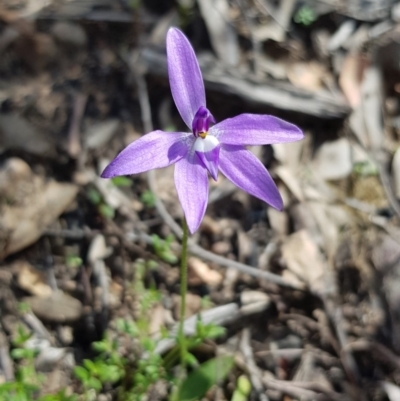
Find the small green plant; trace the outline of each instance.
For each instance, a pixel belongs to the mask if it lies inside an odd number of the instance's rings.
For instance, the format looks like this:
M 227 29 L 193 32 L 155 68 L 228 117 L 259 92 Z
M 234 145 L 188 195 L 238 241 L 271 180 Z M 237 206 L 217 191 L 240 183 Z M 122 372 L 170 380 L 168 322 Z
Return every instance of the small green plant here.
M 317 18 L 317 16 L 313 8 L 310 7 L 306 5 L 302 5 L 296 13 L 294 17 L 294 21 L 299 24 L 301 24 L 305 26 L 308 26 L 315 22 Z
M 156 198 L 154 193 L 148 190 L 147 190 L 143 192 L 141 196 L 141 200 L 144 205 L 149 208 L 153 208 L 154 207 L 156 202 Z
M 167 236 L 165 240 L 161 239 L 161 238 L 154 234 L 152 237 L 153 242 L 152 243 L 155 252 L 158 257 L 166 262 L 171 264 L 175 264 L 178 262 L 178 258 L 173 252 L 171 249 L 171 245 L 174 241 L 174 237 L 171 235 Z
M 11 352 L 11 357 L 20 363 L 15 374 L 15 380 L 11 382 L 7 382 L 0 385 L 0 399 L 4 401 L 29 401 L 37 399 L 40 388 L 40 385 L 43 380 L 42 376 L 37 373 L 34 365 L 34 361 L 37 351 L 23 347 L 27 340 L 31 337 L 31 333 L 26 330 L 23 326 L 18 326 L 17 333 L 13 341 L 13 345 L 14 347 Z
M 231 401 L 247 401 L 250 394 L 252 388 L 251 384 L 249 380 L 246 375 L 242 375 L 238 377 L 236 388 L 233 394 Z
M 229 357 L 219 357 L 200 364 L 195 355 L 196 347 L 206 341 L 225 334 L 224 328 L 210 324 L 204 324 L 199 315 L 196 325 L 196 333 L 191 337 L 187 338 L 185 359 L 186 363 L 186 371 L 183 377 L 177 377 L 175 369 L 180 360 L 180 349 L 178 345 L 173 348 L 163 357 L 156 351 L 159 340 L 168 336 L 165 329 L 158 338 L 151 337 L 150 316 L 155 306 L 162 300 L 162 295 L 151 280 L 149 272 L 157 266 L 153 263 L 137 260 L 135 264 L 135 275 L 131 290 L 137 297 L 137 307 L 133 319 L 116 319 L 113 330 L 108 332 L 102 340 L 91 344 L 97 355 L 92 359 L 84 359 L 81 365 L 74 368 L 74 374 L 81 386 L 78 394 L 67 394 L 64 390 L 54 394 L 41 395 L 40 391 L 44 377 L 36 371 L 34 363 L 37 352 L 25 346 L 32 334 L 21 325 L 13 341 L 12 358 L 18 362 L 15 381 L 0 384 L 0 401 L 95 401 L 102 392 L 113 393 L 118 401 L 141 401 L 148 398 L 148 394 L 153 385 L 161 381 L 166 382 L 172 390 L 170 401 L 189 401 L 202 397 L 210 387 L 224 379 L 233 366 L 233 359 Z M 21 309 L 25 311 L 25 306 L 21 304 Z
M 363 161 L 365 162 L 356 162 L 353 167 L 353 172 L 357 175 L 365 177 L 366 176 L 372 176 L 377 175 L 379 174 L 378 167 L 373 162 L 367 161 Z
M 117 394 L 120 401 L 139 401 L 145 397 L 147 391 L 152 384 L 165 377 L 165 371 L 162 357 L 154 352 L 157 342 L 150 336 L 149 313 L 152 309 L 161 299 L 161 295 L 159 291 L 153 288 L 145 288 L 144 279 L 149 265 L 139 259 L 135 265 L 135 278 L 132 289 L 138 298 L 138 309 L 136 313 L 136 320 L 118 319 L 116 323 L 117 340 L 111 340 L 108 335 L 101 341 L 93 343 L 94 350 L 98 352 L 98 356 L 93 360 L 84 359 L 82 366 L 75 367 L 74 372 L 81 383 L 85 394 L 85 401 L 96 399 L 97 395 L 103 390 L 118 384 Z M 135 350 L 124 357 L 121 343 L 127 342 L 122 340 L 127 337 L 129 343 L 134 346 Z M 139 357 L 146 354 L 144 358 Z
M 75 269 L 79 268 L 83 263 L 83 261 L 81 257 L 77 255 L 73 254 L 70 254 L 66 256 L 66 265 L 68 268 Z
M 130 187 L 132 184 L 132 180 L 129 178 L 125 176 L 118 176 L 111 179 L 111 180 L 114 185 L 118 187 Z
M 78 396 L 73 394 L 71 395 L 67 395 L 66 391 L 67 390 L 63 389 L 61 390 L 55 394 L 50 394 L 42 396 L 39 400 L 40 401 L 78 401 Z
M 112 341 L 107 336 L 104 340 L 93 343 L 93 349 L 100 353 L 94 361 L 87 359 L 83 360 L 83 366 L 76 366 L 74 369 L 75 376 L 80 380 L 85 391 L 85 399 L 90 400 L 93 392 L 98 393 L 105 387 L 113 385 L 118 382 L 124 377 L 126 361 L 120 354 L 117 341 Z
M 86 194 L 90 202 L 97 207 L 98 212 L 104 217 L 113 219 L 115 215 L 115 210 L 111 206 L 104 202 L 104 200 L 102 196 L 98 190 L 93 187 L 89 187 L 87 191 L 86 190 Z
M 187 365 L 193 368 L 197 368 L 199 364 L 194 354 L 189 351 L 194 349 L 207 340 L 211 340 L 223 336 L 225 333 L 225 328 L 214 324 L 204 324 L 201 319 L 201 315 L 198 315 L 196 325 L 196 331 L 194 335 L 186 339 L 187 352 L 185 357 Z M 166 368 L 168 369 L 175 365 L 178 361 L 180 356 L 179 353 L 179 347 L 177 346 L 166 355 L 164 362 Z
M 229 355 L 225 355 L 211 359 L 205 362 L 189 374 L 187 378 L 178 386 L 176 397 L 175 395 L 176 401 L 195 401 L 201 399 L 211 387 L 225 379 L 234 366 L 234 357 Z

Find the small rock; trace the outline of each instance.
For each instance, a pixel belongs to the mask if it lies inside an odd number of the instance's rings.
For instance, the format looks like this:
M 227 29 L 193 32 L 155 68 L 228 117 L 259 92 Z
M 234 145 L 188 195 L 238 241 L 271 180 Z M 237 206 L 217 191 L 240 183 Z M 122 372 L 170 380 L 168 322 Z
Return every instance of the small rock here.
M 53 394 L 57 393 L 64 389 L 66 394 L 72 394 L 72 390 L 67 388 L 70 381 L 70 375 L 65 372 L 65 369 L 57 367 L 52 371 L 45 375 L 44 381 L 41 385 L 41 394 Z
M 51 372 L 58 366 L 62 365 L 66 367 L 70 368 L 74 366 L 74 359 L 72 354 L 70 350 L 66 348 L 49 347 L 42 349 L 40 353 L 36 359 L 35 364 L 36 369 L 40 372 Z
M 372 261 L 376 269 L 380 272 L 384 272 L 400 261 L 400 249 L 398 241 L 397 241 L 389 235 L 382 235 L 382 237 L 376 241 L 373 246 L 372 255 Z M 396 234 L 400 235 L 400 232 Z
M 29 305 L 35 315 L 42 320 L 57 323 L 70 323 L 79 320 L 82 315 L 82 305 L 80 301 L 60 291 L 56 291 L 49 298 L 42 298 L 37 296 L 24 298 Z
M 87 38 L 86 33 L 82 27 L 78 24 L 69 22 L 62 21 L 54 24 L 51 30 L 52 35 L 57 41 L 67 46 L 81 48 L 87 45 Z
M 241 293 L 241 301 L 242 305 L 240 311 L 243 316 L 255 314 L 265 311 L 269 307 L 271 302 L 269 296 L 263 292 L 259 291 L 248 290 Z
M 110 119 L 110 120 L 97 123 L 92 125 L 82 134 L 85 147 L 89 149 L 96 149 L 107 144 L 112 137 L 113 137 L 119 126 L 119 120 L 115 119 Z
M 111 255 L 112 251 L 112 248 L 107 248 L 105 238 L 103 235 L 97 234 L 93 239 L 89 247 L 87 258 L 88 262 L 92 264 L 96 262 L 97 260 L 101 260 L 106 258 Z
M 1 149 L 6 150 L 20 150 L 39 156 L 50 157 L 56 154 L 54 142 L 51 137 L 35 127 L 27 120 L 17 114 L 11 113 L 0 113 L 0 135 Z
M 312 91 L 317 91 L 321 89 L 323 85 L 323 81 L 329 74 L 323 64 L 313 61 L 311 62 L 296 62 L 289 66 L 287 74 L 289 80 L 294 86 Z
M 350 143 L 346 138 L 342 138 L 332 142 L 325 142 L 318 150 L 315 161 L 315 169 L 322 178 L 328 180 L 338 180 L 346 177 L 352 172 L 352 164 Z
M 285 337 L 275 342 L 276 346 L 276 348 L 281 349 L 294 348 L 292 349 L 301 348 L 303 347 L 303 343 L 302 339 L 298 336 L 293 334 L 290 334 Z
M 212 251 L 217 254 L 221 255 L 225 255 L 231 251 L 231 246 L 228 242 L 222 241 L 218 241 L 220 242 L 215 242 L 212 246 Z
M 256 302 L 266 302 L 266 303 L 270 302 L 270 297 L 265 293 L 260 291 L 250 290 L 246 290 L 241 293 L 241 301 L 242 305 L 245 305 L 250 304 Z
M 43 298 L 47 298 L 51 295 L 52 291 L 51 287 L 46 283 L 47 279 L 46 274 L 36 269 L 32 265 L 25 261 L 19 261 L 14 263 L 14 269 L 18 270 L 18 277 L 17 279 L 19 287 L 28 292 L 39 297 Z
M 73 328 L 70 326 L 67 325 L 63 326 L 59 326 L 58 333 L 60 339 L 62 344 L 66 345 L 70 345 L 74 341 Z
M 206 263 L 199 259 L 194 257 L 190 257 L 188 261 L 189 277 L 189 283 L 192 285 L 200 285 L 205 283 L 212 286 L 216 286 L 220 284 L 223 278 L 221 274 L 216 271 L 211 269 Z
M 396 22 L 400 22 L 400 3 L 398 3 L 393 6 L 391 11 L 392 19 Z
M 205 215 L 202 221 L 201 226 L 202 232 L 210 234 L 215 235 L 219 234 L 221 230 L 219 225 L 217 221 L 213 219 L 209 216 Z
M 39 351 L 43 351 L 49 348 L 51 345 L 49 340 L 44 338 L 40 338 L 35 336 L 32 336 L 25 342 L 24 347 L 31 350 Z

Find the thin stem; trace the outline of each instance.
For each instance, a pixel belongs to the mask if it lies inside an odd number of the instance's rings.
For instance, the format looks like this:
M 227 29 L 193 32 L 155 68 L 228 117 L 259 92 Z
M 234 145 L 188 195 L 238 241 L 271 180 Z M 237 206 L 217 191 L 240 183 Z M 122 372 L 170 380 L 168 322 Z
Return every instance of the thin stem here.
M 185 217 L 182 224 L 183 228 L 182 244 L 181 257 L 180 291 L 181 299 L 180 318 L 178 336 L 180 351 L 182 372 L 184 372 L 186 355 L 187 351 L 186 346 L 186 341 L 184 331 L 184 325 L 186 306 L 187 280 L 187 259 L 188 237 L 188 228 L 187 223 Z

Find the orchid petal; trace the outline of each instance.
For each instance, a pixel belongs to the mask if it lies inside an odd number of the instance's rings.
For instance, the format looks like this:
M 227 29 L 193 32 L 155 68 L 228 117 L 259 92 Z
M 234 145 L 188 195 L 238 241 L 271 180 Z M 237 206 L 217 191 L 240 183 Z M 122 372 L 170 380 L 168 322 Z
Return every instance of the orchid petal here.
M 215 135 L 221 143 L 232 145 L 261 145 L 290 142 L 302 139 L 304 136 L 302 132 L 297 126 L 275 117 L 267 115 L 245 114 L 227 119 L 210 128 L 209 133 Z
M 216 181 L 218 176 L 218 163 L 219 161 L 220 143 L 214 136 L 208 135 L 204 138 L 200 137 L 196 139 L 193 148 L 196 154 L 199 158 L 204 167 L 208 170 L 213 179 Z
M 187 157 L 182 159 L 175 165 L 175 183 L 179 199 L 183 209 L 189 230 L 192 234 L 198 229 L 205 213 L 208 199 L 208 179 L 207 170 L 203 167 L 195 154 L 194 153 Z
M 145 135 L 132 143 L 119 153 L 113 161 L 106 167 L 101 176 L 104 178 L 111 178 L 117 176 L 135 174 L 143 172 L 152 169 L 165 167 L 174 163 L 183 158 L 188 152 L 192 143 L 191 138 L 191 134 L 176 132 L 154 131 Z
M 171 90 L 176 106 L 182 118 L 188 127 L 192 130 L 192 123 L 195 115 L 201 106 L 205 107 L 206 103 L 204 85 L 201 72 L 193 49 L 190 43 L 184 34 L 179 30 L 175 28 L 170 28 L 167 34 L 167 49 L 168 71 Z
M 220 153 L 219 168 L 224 175 L 237 186 L 246 192 L 264 201 L 280 211 L 283 207 L 283 202 L 276 185 L 265 167 L 251 152 L 240 146 L 226 145 L 222 145 Z

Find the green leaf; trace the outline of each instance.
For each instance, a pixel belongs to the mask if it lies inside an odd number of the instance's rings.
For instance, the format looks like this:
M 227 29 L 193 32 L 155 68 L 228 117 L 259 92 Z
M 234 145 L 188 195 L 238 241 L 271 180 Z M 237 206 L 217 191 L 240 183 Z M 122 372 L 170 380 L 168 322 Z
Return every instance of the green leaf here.
M 106 204 L 100 204 L 99 207 L 99 213 L 104 217 L 108 218 L 113 219 L 115 215 L 115 210 L 110 206 Z
M 158 256 L 164 261 L 170 264 L 176 264 L 178 261 L 178 259 L 176 255 L 172 253 L 173 252 L 169 249 L 165 249 L 164 251 L 160 252 L 160 254 Z
M 22 325 L 18 325 L 17 331 L 18 333 L 16 337 L 13 341 L 13 345 L 17 347 L 22 345 L 31 337 L 31 333 L 25 329 Z M 21 313 L 27 313 L 30 309 L 28 304 L 26 303 L 20 302 L 22 303 L 19 303 L 18 307 Z
M 91 346 L 92 346 L 93 350 L 94 350 L 100 353 L 104 353 L 109 351 L 110 349 L 109 345 L 106 340 L 101 341 L 93 342 Z
M 185 356 L 185 360 L 188 365 L 192 367 L 198 367 L 199 365 L 199 363 L 197 359 L 192 353 L 186 352 Z
M 294 21 L 299 24 L 302 24 L 306 26 L 311 25 L 317 18 L 317 16 L 313 8 L 310 7 L 306 5 L 304 5 L 297 11 L 294 17 Z
M 91 377 L 87 382 L 85 385 L 88 388 L 93 389 L 96 391 L 100 391 L 102 387 L 102 385 L 99 379 L 95 378 L 96 377 Z
M 123 375 L 123 371 L 120 367 L 113 365 L 105 365 L 101 370 L 99 375 L 101 380 L 105 382 L 115 383 L 121 379 Z
M 83 361 L 83 365 L 89 372 L 93 374 L 97 374 L 98 372 L 98 367 L 94 361 L 88 359 L 84 359 Z
M 100 194 L 97 190 L 93 188 L 89 188 L 87 192 L 87 196 L 90 202 L 95 205 L 99 205 L 102 199 L 101 195 Z
M 66 258 L 66 264 L 68 268 L 76 269 L 80 267 L 83 263 L 82 258 L 76 255 L 68 255 Z
M 80 366 L 76 366 L 74 369 L 74 373 L 77 378 L 83 383 L 87 381 L 88 380 L 90 376 L 89 373 L 84 367 Z
M 132 337 L 137 337 L 139 333 L 139 331 L 136 324 L 133 320 L 119 319 L 118 319 L 116 323 L 117 330 L 120 332 L 125 333 L 131 336 Z
M 208 339 L 213 339 L 222 336 L 226 333 L 226 329 L 223 327 L 217 325 L 211 324 L 205 326 L 205 337 Z
M 233 394 L 231 401 L 247 401 L 248 397 L 250 394 L 252 386 L 249 380 L 246 375 L 240 375 L 237 381 L 237 386 Z
M 178 389 L 178 401 L 194 401 L 203 397 L 212 386 L 225 379 L 228 374 L 234 366 L 234 357 L 225 355 L 210 360 L 204 363 L 197 369 L 190 373 L 189 375 Z
M 131 186 L 132 182 L 130 178 L 123 176 L 119 176 L 111 179 L 112 182 L 115 186 L 120 187 L 127 187 Z
M 144 191 L 141 196 L 141 200 L 144 205 L 149 208 L 151 208 L 155 206 L 156 198 L 154 194 L 150 191 L 146 190 L 148 191 Z
M 11 355 L 13 359 L 29 359 L 34 357 L 34 351 L 32 350 L 20 348 L 16 348 L 11 351 Z
M 77 401 L 77 395 L 67 395 L 65 389 L 62 390 L 55 394 L 48 394 L 41 397 L 40 397 L 38 401 Z

